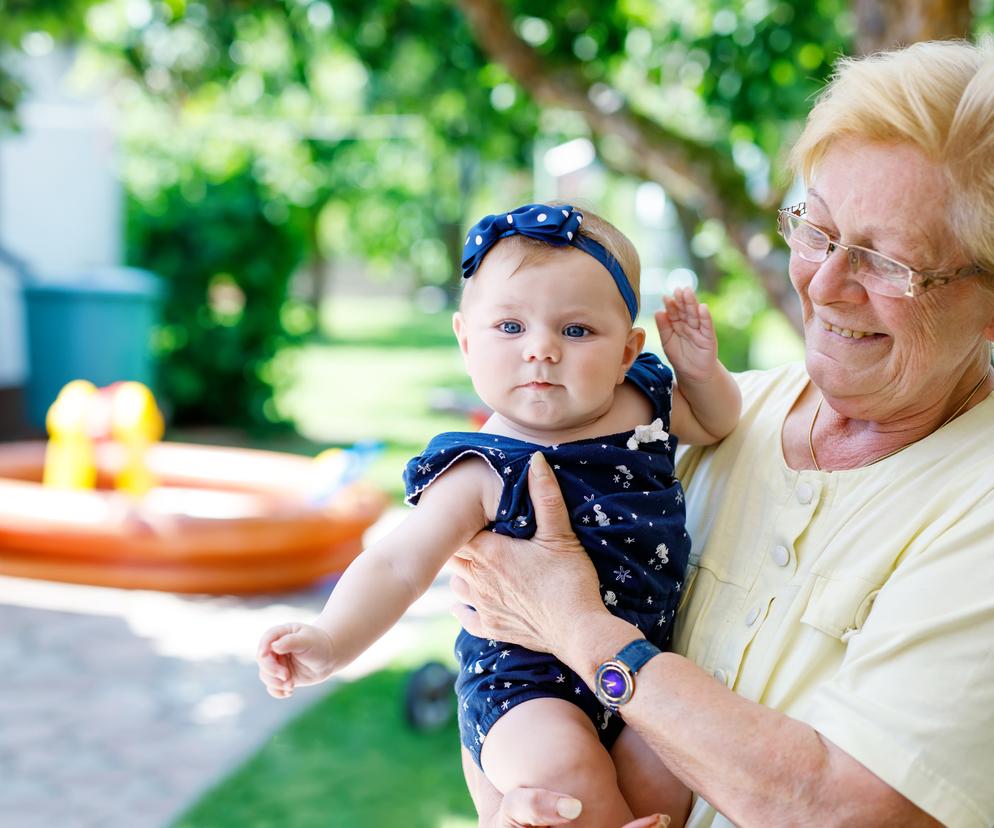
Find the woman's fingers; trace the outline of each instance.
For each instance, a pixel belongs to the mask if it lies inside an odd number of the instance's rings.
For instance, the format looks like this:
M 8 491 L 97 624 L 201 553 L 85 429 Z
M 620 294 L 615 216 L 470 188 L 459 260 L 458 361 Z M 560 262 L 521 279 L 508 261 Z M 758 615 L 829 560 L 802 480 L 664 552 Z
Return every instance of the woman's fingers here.
M 538 788 L 514 788 L 504 796 L 497 823 L 497 828 L 523 828 L 523 826 L 549 826 L 567 824 L 579 816 L 582 810 L 582 805 L 580 801 L 570 796 Z
M 626 824 L 623 828 L 668 828 L 672 819 L 667 815 L 655 814 L 651 816 L 638 819 Z
M 536 527 L 535 540 L 540 541 L 566 537 L 575 538 L 557 480 L 541 451 L 532 455 L 529 467 L 529 492 L 536 511 Z
M 452 604 L 451 611 L 458 621 L 461 627 L 471 634 L 479 638 L 487 638 L 486 632 L 483 628 L 482 622 L 477 612 L 471 607 L 464 604 Z

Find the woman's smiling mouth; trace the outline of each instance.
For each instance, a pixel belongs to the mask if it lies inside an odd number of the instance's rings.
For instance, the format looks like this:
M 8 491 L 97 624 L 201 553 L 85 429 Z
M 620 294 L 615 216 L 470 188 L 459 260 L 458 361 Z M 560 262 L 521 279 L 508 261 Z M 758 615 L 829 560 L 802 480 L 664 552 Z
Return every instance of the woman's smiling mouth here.
M 836 326 L 823 319 L 819 319 L 820 326 L 825 330 L 843 337 L 843 338 L 860 339 L 867 337 L 874 337 L 883 335 L 871 332 Z

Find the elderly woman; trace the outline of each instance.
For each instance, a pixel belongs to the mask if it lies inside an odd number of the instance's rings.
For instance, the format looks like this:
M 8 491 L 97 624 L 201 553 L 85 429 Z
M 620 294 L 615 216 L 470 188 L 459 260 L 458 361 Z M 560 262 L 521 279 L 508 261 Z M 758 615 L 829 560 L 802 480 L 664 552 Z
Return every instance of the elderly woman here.
M 694 826 L 761 825 L 994 825 L 994 406 L 990 343 L 994 338 L 994 47 L 934 41 L 860 60 L 846 60 L 811 114 L 792 158 L 808 185 L 805 203 L 780 212 L 780 230 L 790 249 L 789 276 L 802 304 L 806 363 L 739 376 L 745 406 L 739 427 L 718 446 L 689 449 L 680 461 L 694 546 L 672 653 L 629 655 L 642 633 L 606 611 L 591 567 L 570 529 L 552 474 L 540 454 L 534 457 L 530 484 L 541 526 L 530 542 L 486 533 L 474 540 L 453 581 L 460 620 L 470 632 L 552 652 L 598 690 L 610 678 L 631 691 L 618 710 L 694 795 L 691 812 L 677 799 L 673 819 Z M 581 805 L 554 792 L 517 790 L 500 797 L 468 762 L 469 782 L 485 826 L 563 824 Z

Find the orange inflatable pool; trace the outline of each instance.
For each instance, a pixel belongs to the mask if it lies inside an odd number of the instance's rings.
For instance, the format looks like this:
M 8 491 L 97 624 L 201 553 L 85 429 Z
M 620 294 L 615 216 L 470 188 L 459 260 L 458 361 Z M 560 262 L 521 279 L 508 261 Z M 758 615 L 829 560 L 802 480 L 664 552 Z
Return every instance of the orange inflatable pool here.
M 302 586 L 343 569 L 361 550 L 361 534 L 380 516 L 388 503 L 384 494 L 358 483 L 339 491 L 328 506 L 312 502 L 314 466 L 310 458 L 282 453 L 173 443 L 159 443 L 148 449 L 147 462 L 159 485 L 138 501 L 108 488 L 122 457 L 113 443 L 99 446 L 97 451 L 98 489 L 89 491 L 60 491 L 41 486 L 45 442 L 0 443 L 0 574 L 117 587 L 195 593 L 246 593 L 276 591 Z

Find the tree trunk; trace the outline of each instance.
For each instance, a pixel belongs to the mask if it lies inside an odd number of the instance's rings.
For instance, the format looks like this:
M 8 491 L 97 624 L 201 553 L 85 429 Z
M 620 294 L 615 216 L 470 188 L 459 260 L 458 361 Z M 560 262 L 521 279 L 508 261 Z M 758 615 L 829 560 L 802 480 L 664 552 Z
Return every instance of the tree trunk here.
M 857 54 L 862 55 L 906 45 L 920 41 L 937 39 L 968 38 L 971 30 L 972 14 L 970 0 L 855 0 L 854 6 L 857 22 L 857 31 L 854 45 Z

